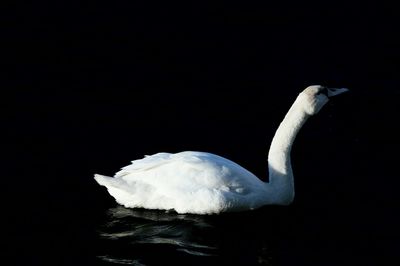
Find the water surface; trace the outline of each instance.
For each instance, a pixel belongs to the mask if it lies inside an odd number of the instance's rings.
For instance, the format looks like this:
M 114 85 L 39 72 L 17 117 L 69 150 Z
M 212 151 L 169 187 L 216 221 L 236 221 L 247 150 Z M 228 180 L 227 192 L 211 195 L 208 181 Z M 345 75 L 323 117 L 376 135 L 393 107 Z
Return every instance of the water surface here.
M 197 215 L 178 214 L 174 212 L 169 212 L 138 209 L 127 209 L 120 206 L 107 209 L 105 219 L 98 226 L 97 233 L 98 241 L 96 258 L 103 263 L 127 265 L 153 265 L 172 264 L 199 265 L 220 264 L 224 263 L 250 265 L 273 265 L 273 252 L 271 247 L 276 237 L 271 230 L 271 222 L 262 219 L 263 211 L 250 212 L 239 214 L 207 215 L 203 216 Z

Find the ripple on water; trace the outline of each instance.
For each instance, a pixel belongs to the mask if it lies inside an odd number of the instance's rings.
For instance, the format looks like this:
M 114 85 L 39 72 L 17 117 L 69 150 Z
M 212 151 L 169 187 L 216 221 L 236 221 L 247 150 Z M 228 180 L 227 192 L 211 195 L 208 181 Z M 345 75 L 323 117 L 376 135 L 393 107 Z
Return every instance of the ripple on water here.
M 179 214 L 172 212 L 159 211 L 140 209 L 129 209 L 119 206 L 108 210 L 105 218 L 98 226 L 97 235 L 96 254 L 101 264 L 112 265 L 165 265 L 169 264 L 190 265 L 271 265 L 271 253 L 270 244 L 281 235 L 279 231 L 281 213 L 270 207 L 266 213 L 262 210 L 250 212 L 215 215 L 201 215 Z M 268 212 L 268 219 L 264 216 Z
M 114 258 L 110 256 L 106 255 L 102 256 L 98 256 L 98 258 L 106 262 L 109 262 L 115 264 L 128 265 L 141 266 L 145 265 L 136 260 L 124 259 L 118 258 Z
M 108 211 L 107 220 L 103 223 L 98 230 L 98 234 L 103 247 L 107 253 L 103 253 L 97 257 L 104 262 L 125 265 L 143 265 L 140 258 L 147 257 L 150 253 L 154 257 L 155 249 L 160 253 L 172 252 L 170 251 L 181 253 L 187 256 L 208 257 L 216 255 L 217 247 L 212 238 L 210 240 L 210 233 L 213 229 L 213 225 L 208 222 L 205 217 L 192 215 L 184 215 L 159 211 L 129 209 L 119 206 Z

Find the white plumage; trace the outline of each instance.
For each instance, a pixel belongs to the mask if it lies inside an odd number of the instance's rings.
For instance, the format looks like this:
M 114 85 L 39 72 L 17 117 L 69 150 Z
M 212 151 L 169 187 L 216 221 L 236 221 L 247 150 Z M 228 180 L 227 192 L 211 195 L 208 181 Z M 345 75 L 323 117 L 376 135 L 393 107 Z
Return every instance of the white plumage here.
M 328 89 L 318 85 L 308 87 L 299 95 L 280 125 L 272 141 L 268 158 L 269 168 L 269 183 L 263 182 L 250 172 L 239 165 L 225 158 L 209 153 L 188 151 L 174 154 L 168 153 L 160 153 L 138 160 L 132 161 L 132 164 L 123 168 L 112 177 L 95 174 L 95 179 L 101 185 L 105 186 L 118 203 L 126 207 L 135 208 L 174 210 L 181 213 L 209 214 L 230 211 L 240 211 L 254 209 L 269 204 L 288 204 L 292 202 L 294 195 L 293 175 L 290 163 L 290 150 L 295 137 L 298 131 L 310 115 L 317 113 L 330 97 L 346 91 L 346 89 Z
M 121 204 L 127 207 L 144 207 L 150 209 L 174 209 L 180 213 L 190 213 L 194 211 L 198 213 L 217 213 L 229 210 L 241 210 L 259 207 L 258 195 L 266 195 L 266 190 L 261 181 L 256 176 L 237 164 L 227 159 L 210 153 L 185 151 L 177 154 L 159 153 L 140 160 L 133 161 L 131 165 L 125 167 L 112 178 L 96 175 L 95 177 L 99 184 L 106 186 L 113 197 Z

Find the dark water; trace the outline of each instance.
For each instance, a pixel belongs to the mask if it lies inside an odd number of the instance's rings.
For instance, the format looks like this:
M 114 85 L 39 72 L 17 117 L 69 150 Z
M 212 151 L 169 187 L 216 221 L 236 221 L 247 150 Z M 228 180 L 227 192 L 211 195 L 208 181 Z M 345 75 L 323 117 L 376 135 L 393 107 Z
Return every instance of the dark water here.
M 363 217 L 358 219 L 353 214 L 364 215 L 355 209 L 352 214 L 330 209 L 323 210 L 316 206 L 311 210 L 304 209 L 300 206 L 282 207 L 268 207 L 252 212 L 224 214 L 216 216 L 185 215 L 158 211 L 128 209 L 118 206 L 105 210 L 104 217 L 96 222 L 93 253 L 90 261 L 96 265 L 163 265 L 167 264 L 186 265 L 349 265 L 379 265 L 384 262 L 388 265 L 396 265 L 396 257 L 394 251 L 399 236 L 380 234 L 392 230 L 388 228 L 380 232 Z
M 174 213 L 169 213 L 139 210 L 129 210 L 119 207 L 108 210 L 108 218 L 99 231 L 100 242 L 99 259 L 110 262 L 126 262 L 148 264 L 162 264 L 166 262 L 173 262 L 179 264 L 194 264 L 198 265 L 230 263 L 228 264 L 272 265 L 273 249 L 272 245 L 274 236 L 270 229 L 271 222 L 256 221 L 261 218 L 259 213 L 240 215 L 225 215 L 212 217 L 208 216 L 178 215 Z
M 242 216 L 232 215 L 224 215 L 217 217 L 190 215 L 181 215 L 156 211 L 140 210 L 131 210 L 120 207 L 107 210 L 107 217 L 98 230 L 99 242 L 99 249 L 97 258 L 104 262 L 139 265 L 173 263 L 185 265 L 192 264 L 201 265 L 217 263 L 230 263 L 271 265 L 271 253 L 269 245 L 264 238 L 260 238 L 260 234 L 265 235 L 267 224 L 262 225 L 254 220 L 261 217 L 255 214 Z
M 245 115 L 253 122 L 254 130 L 232 133 L 230 124 L 212 125 L 213 121 L 202 123 L 216 131 L 216 137 L 203 137 L 203 131 L 185 131 L 186 138 L 169 138 L 167 144 L 156 138 L 153 127 L 147 130 L 148 136 L 142 138 L 153 142 L 132 141 L 133 132 L 110 135 L 105 133 L 92 137 L 90 131 L 101 128 L 96 124 L 84 127 L 76 114 L 74 123 L 70 124 L 58 114 L 48 113 L 39 123 L 40 127 L 29 134 L 22 130 L 13 132 L 19 139 L 18 143 L 9 145 L 6 167 L 11 166 L 3 191 L 3 219 L 4 260 L 12 262 L 7 265 L 268 265 L 398 265 L 400 249 L 398 175 L 396 170 L 397 156 L 389 156 L 390 152 L 399 150 L 399 129 L 393 119 L 399 113 L 397 102 L 398 91 L 388 89 L 382 94 L 354 89 L 352 93 L 333 101 L 317 116 L 309 120 L 294 143 L 292 154 L 296 191 L 295 203 L 290 206 L 267 206 L 255 211 L 207 216 L 185 215 L 170 212 L 123 208 L 117 205 L 104 188 L 99 186 L 93 179 L 93 173 L 111 174 L 132 159 L 161 150 L 172 151 L 184 150 L 188 147 L 210 151 L 232 159 L 265 179 L 267 145 L 259 145 L 267 139 L 262 133 L 266 133 L 270 139 L 274 131 L 269 124 L 259 123 L 257 115 Z M 173 133 L 186 128 L 178 123 L 169 128 Z M 371 125 L 382 130 L 377 133 L 371 129 Z M 219 138 L 219 134 L 225 134 L 231 138 Z M 257 129 L 268 128 L 260 133 Z M 25 120 L 28 125 L 33 121 Z M 21 152 L 16 153 L 16 146 Z
M 10 226 L 4 233 L 11 236 L 7 247 L 14 245 L 15 249 L 5 254 L 17 265 L 205 265 L 383 265 L 397 265 L 399 257 L 397 251 L 399 236 L 397 228 L 398 217 L 389 212 L 397 207 L 367 206 L 361 203 L 343 202 L 341 191 L 325 192 L 325 198 L 319 193 L 307 196 L 300 195 L 305 191 L 299 191 L 295 204 L 285 207 L 267 206 L 255 211 L 214 215 L 189 215 L 170 212 L 139 209 L 127 209 L 109 201 L 102 201 L 100 197 L 76 205 L 46 207 L 45 211 L 30 211 L 20 207 L 14 231 L 10 232 Z M 105 190 L 99 189 L 99 195 L 108 197 Z
M 379 220 L 373 214 L 369 217 L 359 210 L 354 209 L 350 212 L 334 210 L 332 206 L 302 206 L 278 207 L 268 206 L 256 211 L 207 216 L 177 214 L 173 212 L 155 211 L 139 209 L 129 209 L 111 204 L 110 208 L 99 208 L 95 211 L 87 209 L 90 214 L 65 209 L 60 213 L 46 214 L 46 221 L 41 221 L 34 228 L 18 224 L 17 233 L 12 236 L 18 247 L 14 259 L 15 265 L 170 265 L 355 265 L 393 265 L 397 264 L 398 237 L 395 230 L 397 224 L 386 223 L 386 229 L 376 224 Z M 26 216 L 28 225 L 32 222 L 32 217 Z
M 126 209 L 117 205 L 104 188 L 99 186 L 93 179 L 93 172 L 112 174 L 112 169 L 118 169 L 126 158 L 136 157 L 148 146 L 157 151 L 159 143 L 147 143 L 135 142 L 136 149 L 124 150 L 109 146 L 114 142 L 123 146 L 125 141 L 131 139 L 126 134 L 122 140 L 115 138 L 104 143 L 102 139 L 86 137 L 84 131 L 68 137 L 55 129 L 49 134 L 50 125 L 44 128 L 46 132 L 43 138 L 36 135 L 35 143 L 24 139 L 18 145 L 26 147 L 24 152 L 8 156 L 15 160 L 3 192 L 5 207 L 2 218 L 7 225 L 3 227 L 4 259 L 13 262 L 8 265 L 259 265 L 398 265 L 400 248 L 399 217 L 398 175 L 395 170 L 397 156 L 381 157 L 392 149 L 398 149 L 397 133 L 399 129 L 389 121 L 392 114 L 397 112 L 395 92 L 386 91 L 392 96 L 389 101 L 383 94 L 377 96 L 356 92 L 346 98 L 339 99 L 306 124 L 295 143 L 292 154 L 296 189 L 295 203 L 290 206 L 267 206 L 255 211 L 206 216 L 186 215 L 169 212 L 138 209 Z M 208 141 L 212 144 L 208 150 L 235 160 L 262 177 L 266 177 L 265 146 L 260 148 L 261 137 L 251 131 L 240 140 L 206 138 L 200 141 L 183 139 L 177 140 L 170 139 L 170 149 L 186 149 L 181 143 L 193 142 L 198 148 Z M 379 134 L 367 133 L 372 123 L 384 129 L 386 140 L 382 142 Z M 381 107 L 379 114 L 390 114 L 386 117 L 375 116 L 376 110 L 366 108 L 371 102 Z M 240 143 L 244 146 L 229 147 L 229 143 Z M 18 166 L 21 161 L 25 167 Z M 218 128 L 223 131 L 224 125 Z M 34 152 L 30 151 L 28 143 Z
M 396 7 L 370 3 L 296 4 L 262 1 L 258 4 L 198 5 L 146 4 L 142 1 L 65 5 L 60 0 L 49 5 L 16 4 L 5 9 L 2 62 L 7 68 L 0 73 L 1 105 L 0 119 L 2 138 L 0 160 L 2 164 L 1 193 L 1 265 L 318 265 L 400 265 L 399 194 L 400 104 L 398 16 Z M 346 87 L 352 92 L 332 100 L 318 115 L 310 119 L 297 136 L 292 153 L 296 192 L 295 204 L 285 207 L 267 206 L 256 211 L 208 216 L 181 215 L 171 212 L 125 209 L 115 204 L 106 191 L 93 180 L 93 173 L 111 175 L 124 165 L 147 154 L 196 150 L 214 153 L 235 161 L 261 178 L 266 179 L 268 146 L 279 123 L 301 89 L 312 84 Z

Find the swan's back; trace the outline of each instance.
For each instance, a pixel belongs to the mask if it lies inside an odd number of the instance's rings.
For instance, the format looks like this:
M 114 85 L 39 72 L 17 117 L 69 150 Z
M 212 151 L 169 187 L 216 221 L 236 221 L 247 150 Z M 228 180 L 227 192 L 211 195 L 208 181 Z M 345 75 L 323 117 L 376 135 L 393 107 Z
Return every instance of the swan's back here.
M 174 209 L 180 213 L 217 213 L 225 211 L 235 211 L 256 208 L 262 205 L 260 197 L 266 194 L 265 187 L 261 181 L 253 174 L 239 165 L 227 159 L 213 154 L 201 152 L 182 152 L 177 154 L 165 153 L 159 153 L 133 162 L 116 173 L 114 178 L 96 175 L 96 179 L 99 184 L 106 186 L 110 194 L 121 204 L 127 207 L 141 207 L 151 209 Z

